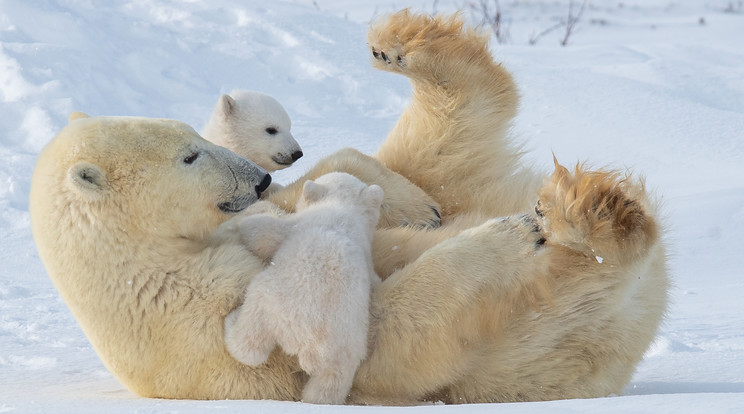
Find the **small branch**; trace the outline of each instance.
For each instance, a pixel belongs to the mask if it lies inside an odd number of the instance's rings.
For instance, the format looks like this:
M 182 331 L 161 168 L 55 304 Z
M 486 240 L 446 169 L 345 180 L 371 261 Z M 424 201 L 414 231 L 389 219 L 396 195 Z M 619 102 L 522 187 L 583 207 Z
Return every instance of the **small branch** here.
M 566 46 L 571 35 L 576 25 L 580 20 L 583 14 L 587 4 L 588 0 L 584 0 L 581 6 L 576 15 L 573 14 L 574 4 L 573 0 L 571 0 L 569 4 L 569 11 L 567 20 L 565 25 L 566 29 L 563 39 L 561 41 L 561 46 Z
M 565 23 L 561 22 L 549 28 L 544 30 L 538 34 L 534 34 L 530 37 L 529 42 L 530 45 L 535 45 L 540 38 L 557 29 L 563 26 L 564 24 Z
M 469 2 L 468 5 L 473 12 L 479 14 L 481 20 L 480 25 L 486 25 L 490 26 L 498 42 L 502 44 L 509 42 L 509 31 L 507 26 L 503 22 L 503 15 L 499 0 L 493 0 L 495 10 L 491 12 L 488 0 L 480 0 L 477 4 L 473 2 Z
M 744 1 L 737 1 L 736 3 L 732 1 L 730 1 L 727 6 L 723 11 L 727 13 L 739 13 L 743 11 L 744 11 Z

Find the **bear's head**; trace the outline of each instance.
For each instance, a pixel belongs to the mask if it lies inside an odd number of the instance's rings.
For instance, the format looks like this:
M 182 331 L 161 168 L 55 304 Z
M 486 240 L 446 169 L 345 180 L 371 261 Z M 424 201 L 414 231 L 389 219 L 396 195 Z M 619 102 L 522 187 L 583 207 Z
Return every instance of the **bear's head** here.
M 161 372 L 180 367 L 190 373 L 193 365 L 174 362 L 160 344 L 194 342 L 180 346 L 182 355 L 216 355 L 213 364 L 222 364 L 228 357 L 219 341 L 208 342 L 221 330 L 221 318 L 233 307 L 260 263 L 245 250 L 234 244 L 212 245 L 212 235 L 219 225 L 255 202 L 270 183 L 270 176 L 254 163 L 203 139 L 189 126 L 173 120 L 121 117 L 89 117 L 76 112 L 67 126 L 40 152 L 33 175 L 30 201 L 31 227 L 40 256 L 51 279 L 106 365 L 131 391 L 150 396 L 173 395 L 183 391 L 179 382 L 154 384 L 161 379 Z M 185 385 L 188 393 L 199 388 Z M 205 374 L 198 371 L 194 376 L 201 379 Z
M 220 122 L 216 126 L 220 140 L 215 142 L 226 147 L 240 155 L 252 160 L 265 169 L 270 172 L 288 167 L 303 156 L 303 152 L 291 133 L 291 119 L 281 104 L 272 97 L 258 92 L 238 90 L 221 96 L 215 108 L 212 122 Z
M 221 223 L 258 200 L 261 192 L 267 188 L 271 180 L 268 174 L 254 163 L 203 139 L 189 126 L 172 120 L 125 117 L 90 117 L 76 112 L 70 118 L 70 123 L 47 145 L 38 158 L 31 187 L 31 210 L 33 231 L 43 257 L 45 248 L 60 248 L 59 244 L 43 246 L 50 236 L 58 242 L 85 244 L 88 238 L 99 244 L 125 233 L 128 240 L 199 239 L 212 232 Z
M 296 210 L 301 211 L 311 205 L 321 203 L 328 203 L 336 205 L 352 207 L 362 207 L 370 216 L 375 226 L 379 217 L 379 212 L 383 199 L 384 193 L 381 187 L 377 185 L 368 185 L 350 174 L 338 172 L 332 172 L 324 175 L 314 180 L 309 180 L 304 183 L 302 193 L 297 203 Z

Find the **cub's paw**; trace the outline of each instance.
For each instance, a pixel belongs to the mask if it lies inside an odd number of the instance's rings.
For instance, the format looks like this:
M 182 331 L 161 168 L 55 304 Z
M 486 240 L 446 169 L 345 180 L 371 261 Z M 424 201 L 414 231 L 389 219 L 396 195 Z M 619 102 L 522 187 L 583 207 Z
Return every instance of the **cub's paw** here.
M 539 199 L 535 211 L 541 218 L 549 242 L 563 245 L 593 257 L 622 262 L 635 259 L 647 252 L 649 247 L 658 239 L 658 225 L 649 212 L 649 205 L 643 183 L 632 180 L 630 176 L 614 171 L 588 171 L 579 164 L 572 172 L 555 161 L 555 171 L 539 192 Z
M 404 72 L 412 75 L 447 76 L 443 64 L 448 61 L 466 63 L 461 60 L 482 56 L 490 56 L 487 52 L 487 38 L 477 34 L 472 30 L 465 30 L 463 18 L 458 14 L 434 17 L 419 13 L 412 13 L 405 9 L 382 19 L 373 24 L 368 31 L 368 43 L 370 47 L 374 66 L 380 69 L 396 72 Z M 443 82 L 448 79 L 438 79 Z

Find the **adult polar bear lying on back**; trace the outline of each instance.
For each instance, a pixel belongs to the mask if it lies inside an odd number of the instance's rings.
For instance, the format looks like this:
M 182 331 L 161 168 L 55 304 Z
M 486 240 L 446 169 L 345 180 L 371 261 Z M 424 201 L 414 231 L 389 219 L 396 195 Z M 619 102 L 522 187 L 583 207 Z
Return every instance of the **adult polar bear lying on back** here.
M 434 18 L 402 12 L 382 20 L 370 29 L 369 42 L 376 67 L 409 76 L 414 88 L 412 102 L 374 158 L 346 149 L 320 162 L 305 178 L 311 179 L 338 169 L 384 189 L 385 199 L 372 250 L 376 272 L 385 280 L 372 295 L 368 355 L 358 369 L 348 402 L 393 404 L 435 399 L 453 403 L 593 397 L 621 392 L 651 341 L 665 310 L 668 284 L 656 210 L 640 185 L 613 172 L 557 169 L 540 187 L 542 178 L 520 166 L 518 153 L 506 142 L 505 131 L 516 110 L 517 92 L 510 75 L 490 58 L 485 37 L 465 28 L 457 17 Z M 307 376 L 299 370 L 296 359 L 276 350 L 265 365 L 251 369 L 229 357 L 223 341 L 223 318 L 238 305 L 246 285 L 264 266 L 239 242 L 233 212 L 255 200 L 264 180 L 260 170 L 224 155 L 186 126 L 170 121 L 124 118 L 88 118 L 73 121 L 40 154 L 32 183 L 31 210 L 33 234 L 47 271 L 108 369 L 131 390 L 143 396 L 173 398 L 237 398 L 298 400 Z M 302 180 L 268 197 L 280 206 L 295 204 Z M 435 230 L 387 228 L 400 222 L 437 224 L 440 213 L 443 225 Z M 383 164 L 428 192 L 433 201 Z

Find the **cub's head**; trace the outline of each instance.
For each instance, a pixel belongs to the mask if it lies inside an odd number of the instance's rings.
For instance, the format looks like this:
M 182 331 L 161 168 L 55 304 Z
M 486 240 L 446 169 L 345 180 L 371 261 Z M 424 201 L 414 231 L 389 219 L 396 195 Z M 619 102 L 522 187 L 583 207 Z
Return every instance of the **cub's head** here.
M 342 206 L 355 206 L 364 207 L 367 211 L 376 212 L 378 217 L 384 194 L 382 188 L 377 185 L 373 185 L 369 186 L 357 178 L 347 173 L 333 172 L 322 176 L 313 181 L 306 181 L 303 186 L 303 190 L 297 204 L 297 211 L 300 211 L 310 205 L 322 202 L 333 203 L 337 203 Z
M 303 156 L 303 152 L 291 133 L 291 120 L 284 108 L 278 101 L 270 96 L 258 92 L 237 90 L 228 95 L 222 95 L 217 103 L 213 117 L 222 124 L 220 129 L 224 135 L 219 143 L 224 145 L 229 149 L 244 157 L 251 159 L 263 168 L 270 172 L 288 167 Z
M 214 230 L 219 224 L 258 200 L 261 192 L 267 188 L 271 180 L 265 170 L 229 151 L 204 140 L 189 126 L 172 120 L 124 117 L 90 117 L 76 112 L 70 118 L 70 123 L 47 146 L 39 156 L 32 181 L 31 204 L 32 225 L 37 244 L 49 233 L 66 241 L 70 237 L 93 238 L 98 241 L 121 238 L 124 233 L 129 238 L 160 239 L 164 238 L 197 239 Z

